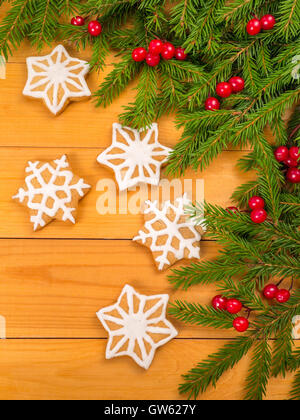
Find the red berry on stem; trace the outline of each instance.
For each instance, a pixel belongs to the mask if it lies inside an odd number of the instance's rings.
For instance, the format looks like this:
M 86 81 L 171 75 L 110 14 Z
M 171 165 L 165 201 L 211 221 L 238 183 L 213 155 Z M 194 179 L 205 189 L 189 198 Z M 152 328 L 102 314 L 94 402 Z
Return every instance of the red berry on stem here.
M 75 16 L 77 17 L 73 17 L 71 21 L 71 24 L 75 26 L 82 26 L 86 23 L 85 22 L 84 18 L 80 16 Z
M 232 88 L 230 84 L 226 82 L 222 82 L 217 84 L 216 91 L 219 96 L 223 98 L 225 98 L 229 97 L 232 93 Z
M 147 53 L 146 49 L 141 47 L 134 49 L 132 53 L 132 57 L 134 61 L 139 62 L 144 61 L 146 59 Z
M 274 152 L 275 159 L 279 162 L 282 162 L 289 157 L 289 151 L 287 147 L 285 146 L 279 146 Z
M 88 31 L 90 34 L 91 35 L 95 37 L 100 35 L 102 31 L 102 27 L 100 23 L 97 21 L 91 21 L 88 26 Z
M 162 48 L 164 44 L 163 41 L 162 41 L 158 39 L 155 39 L 150 42 L 148 50 L 150 54 L 158 55 L 162 52 Z
M 291 168 L 297 168 L 298 165 L 298 161 L 291 158 L 291 157 L 287 157 L 289 158 L 285 159 L 283 163 L 287 166 Z
M 147 53 L 146 57 L 146 61 L 149 66 L 153 67 L 157 66 L 160 62 L 160 57 L 159 55 L 151 54 L 152 53 Z
M 263 16 L 260 21 L 262 29 L 266 30 L 270 30 L 274 28 L 276 21 L 273 15 L 267 14 L 268 15 Z
M 285 302 L 289 301 L 290 297 L 291 296 L 289 291 L 285 289 L 280 289 L 276 294 L 276 300 L 280 303 L 287 303 Z
M 249 327 L 249 322 L 246 318 L 242 317 L 237 317 L 233 322 L 233 326 L 237 331 L 242 333 L 243 332 L 247 331 Z
M 300 183 L 300 169 L 298 168 L 289 168 L 286 175 L 287 180 L 292 183 Z
M 252 36 L 256 35 L 261 32 L 262 28 L 260 20 L 256 18 L 254 18 L 248 22 L 247 27 L 246 29 L 248 34 Z
M 267 214 L 265 210 L 260 208 L 261 209 L 256 209 L 252 211 L 250 217 L 251 215 L 251 220 L 255 223 L 259 224 L 264 222 L 267 218 Z
M 205 105 L 205 109 L 208 110 L 219 110 L 220 108 L 220 103 L 218 99 L 213 97 L 210 97 L 206 100 Z
M 263 291 L 263 294 L 266 299 L 270 300 L 275 298 L 277 293 L 279 289 L 278 288 L 275 284 L 270 284 L 266 286 Z
M 164 43 L 162 48 L 161 55 L 164 59 L 169 60 L 173 58 L 175 54 L 175 49 L 174 45 L 168 42 L 167 42 L 165 43 Z
M 289 153 L 289 157 L 292 159 L 297 161 L 298 162 L 299 162 L 300 156 L 300 152 L 298 147 L 294 146 L 290 148 Z
M 263 198 L 258 196 L 254 196 L 250 198 L 248 203 L 249 207 L 253 210 L 258 209 L 263 209 L 265 206 L 265 202 Z
M 242 92 L 240 91 L 244 90 L 245 84 L 245 80 L 240 77 L 232 77 L 229 81 L 229 83 L 231 86 L 233 92 L 235 93 Z
M 230 213 L 239 214 L 240 213 L 238 208 L 234 206 L 229 206 L 231 207 L 227 207 L 226 210 L 229 214 Z
M 180 47 L 181 48 L 176 48 L 175 53 L 175 58 L 178 60 L 182 61 L 186 60 L 187 56 L 186 52 L 185 54 L 185 49 Z
M 226 310 L 227 299 L 224 297 L 220 295 L 218 295 L 214 297 L 212 301 L 212 306 L 217 310 Z
M 235 299 L 229 299 L 226 304 L 226 309 L 229 313 L 234 314 L 235 314 L 239 313 L 242 309 L 243 305 L 242 304 L 239 300 Z

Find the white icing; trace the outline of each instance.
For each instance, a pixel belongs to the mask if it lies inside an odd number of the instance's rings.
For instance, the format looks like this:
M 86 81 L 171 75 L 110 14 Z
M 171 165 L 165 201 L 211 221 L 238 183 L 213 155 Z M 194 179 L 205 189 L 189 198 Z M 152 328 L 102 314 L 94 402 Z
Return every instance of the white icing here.
M 172 149 L 161 145 L 158 140 L 158 125 L 155 123 L 148 128 L 145 137 L 141 140 L 141 134 L 144 130 L 137 130 L 126 127 L 114 122 L 113 127 L 113 134 L 112 145 L 102 153 L 98 157 L 97 161 L 101 164 L 105 165 L 114 170 L 115 176 L 121 191 L 134 186 L 140 183 L 144 183 L 157 186 L 160 180 L 160 171 L 161 167 L 167 160 Z M 126 144 L 119 142 L 117 138 L 118 133 L 126 142 Z M 116 153 L 111 153 L 115 149 L 121 149 L 122 152 Z M 124 162 L 117 164 L 113 161 L 119 159 Z M 164 157 L 164 159 L 160 161 L 154 158 Z M 134 175 L 137 168 L 139 174 Z M 132 139 L 128 132 L 132 133 Z M 152 137 L 154 134 L 154 143 Z
M 106 359 L 122 356 L 129 356 L 141 367 L 148 369 L 152 362 L 157 348 L 165 344 L 176 336 L 178 333 L 171 323 L 166 318 L 166 310 L 169 297 L 167 294 L 148 296 L 142 295 L 138 293 L 130 286 L 126 285 L 123 289 L 117 303 L 108 307 L 101 309 L 97 314 L 100 321 L 109 334 L 109 338 L 106 350 Z M 149 334 L 162 334 L 167 336 L 156 342 L 155 342 Z M 149 310 L 144 310 L 147 303 L 152 300 L 159 300 Z M 124 309 L 122 303 L 125 297 L 128 306 L 128 310 Z M 111 329 L 108 322 L 112 322 L 120 328 Z M 133 299 L 138 302 L 138 309 L 134 312 L 134 303 Z M 138 354 L 134 351 L 137 344 L 139 346 L 141 355 Z M 114 338 L 119 337 L 121 340 L 114 344 Z M 146 351 L 145 342 L 150 346 L 150 350 Z M 117 311 L 120 317 L 110 313 Z M 157 316 L 151 318 L 156 312 Z M 160 326 L 162 322 L 165 326 Z
M 63 109 L 67 101 L 76 98 L 81 98 L 91 96 L 91 92 L 88 87 L 86 82 L 85 77 L 89 71 L 89 64 L 85 61 L 71 57 L 63 46 L 59 45 L 47 56 L 27 58 L 28 78 L 23 94 L 30 97 L 43 99 L 51 112 L 56 115 Z M 76 91 L 71 90 L 67 85 L 71 85 Z M 63 92 L 60 99 L 59 94 L 59 90 Z
M 39 162 L 29 162 L 25 172 L 30 173 L 25 179 L 26 189 L 20 187 L 18 194 L 13 197 L 13 199 L 18 199 L 20 203 L 23 203 L 24 199 L 28 197 L 27 207 L 32 210 L 36 210 L 36 214 L 30 217 L 35 231 L 40 227 L 44 227 L 46 223 L 43 218 L 44 215 L 54 219 L 60 209 L 63 213 L 63 221 L 67 221 L 76 222 L 72 213 L 76 209 L 67 206 L 73 200 L 73 191 L 76 191 L 81 198 L 86 194 L 85 189 L 90 189 L 90 185 L 84 183 L 84 179 L 80 179 L 76 184 L 70 185 L 73 179 L 74 175 L 69 169 L 69 164 L 65 155 L 54 161 L 56 169 L 51 164 L 46 162 L 42 166 L 38 168 Z M 50 172 L 51 178 L 47 184 L 42 174 L 45 171 Z M 57 178 L 64 179 L 63 185 L 55 185 Z M 53 199 L 53 204 L 52 208 L 47 207 L 48 198 Z M 65 196 L 64 198 L 59 198 L 56 193 L 63 191 Z M 34 202 L 37 196 L 43 196 L 40 203 Z M 38 182 L 41 188 L 35 188 L 32 181 Z
M 174 205 L 169 201 L 165 202 L 161 210 L 159 209 L 157 200 L 156 202 L 146 201 L 146 209 L 144 210 L 144 214 L 154 214 L 153 218 L 145 223 L 144 230 L 140 230 L 137 236 L 132 241 L 140 241 L 145 245 L 148 238 L 152 239 L 150 248 L 152 252 L 157 252 L 162 253 L 154 259 L 159 265 L 159 271 L 171 265 L 171 263 L 168 258 L 169 253 L 173 254 L 177 260 L 185 259 L 185 250 L 189 250 L 189 259 L 196 258 L 200 259 L 200 244 L 195 247 L 194 244 L 199 242 L 202 239 L 200 233 L 195 229 L 196 221 L 188 217 L 185 212 L 185 208 L 191 204 L 190 200 L 187 197 L 185 193 L 184 196 L 176 199 Z M 188 228 L 193 236 L 187 239 L 182 236 L 180 229 Z M 163 245 L 157 245 L 158 238 L 166 235 L 168 236 L 166 243 Z M 154 229 L 153 225 L 158 222 L 162 222 L 166 227 L 161 230 Z M 179 249 L 177 249 L 172 246 L 172 241 L 176 238 L 179 242 Z M 172 221 L 166 216 L 174 213 L 174 220 Z

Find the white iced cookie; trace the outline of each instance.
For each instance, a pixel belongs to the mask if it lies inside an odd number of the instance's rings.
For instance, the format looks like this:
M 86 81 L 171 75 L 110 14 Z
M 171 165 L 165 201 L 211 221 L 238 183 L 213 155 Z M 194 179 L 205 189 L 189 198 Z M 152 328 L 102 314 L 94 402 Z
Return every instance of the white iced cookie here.
M 144 183 L 157 186 L 160 181 L 160 172 L 161 166 L 167 162 L 170 153 L 172 149 L 161 145 L 158 141 L 158 127 L 156 123 L 152 124 L 147 130 L 137 130 L 125 127 L 117 123 L 113 123 L 113 134 L 112 145 L 102 153 L 98 157 L 97 161 L 101 164 L 105 165 L 113 170 L 121 192 L 140 183 Z
M 91 187 L 83 181 L 84 180 L 73 174 L 65 155 L 59 159 L 49 162 L 29 162 L 25 172 L 29 174 L 25 179 L 25 184 L 13 198 L 29 209 L 34 230 L 40 229 L 55 219 L 75 223 L 78 201 L 85 196 Z
M 133 240 L 149 248 L 153 254 L 154 259 L 158 269 L 163 270 L 180 260 L 185 259 L 200 258 L 200 247 L 201 233 L 205 231 L 204 220 L 202 225 L 196 225 L 196 221 L 190 218 L 185 212 L 186 207 L 192 205 L 185 195 L 176 199 L 174 204 L 167 200 L 160 209 L 157 202 L 146 201 L 146 207 L 144 211 L 145 221 L 144 227 Z
M 171 323 L 166 318 L 166 311 L 169 295 L 164 294 L 160 295 L 147 296 L 138 294 L 131 286 L 126 285 L 116 303 L 99 311 L 97 315 L 106 330 L 109 334 L 109 338 L 106 350 L 106 359 L 122 356 L 129 356 L 141 367 L 148 369 L 152 362 L 157 348 L 162 346 L 175 337 L 178 333 Z
M 85 77 L 89 71 L 89 65 L 87 62 L 71 57 L 63 46 L 59 45 L 48 56 L 34 57 L 27 58 L 28 78 L 23 94 L 33 98 L 43 99 L 49 110 L 55 115 L 61 113 L 71 101 L 78 101 L 92 96 L 86 82 Z

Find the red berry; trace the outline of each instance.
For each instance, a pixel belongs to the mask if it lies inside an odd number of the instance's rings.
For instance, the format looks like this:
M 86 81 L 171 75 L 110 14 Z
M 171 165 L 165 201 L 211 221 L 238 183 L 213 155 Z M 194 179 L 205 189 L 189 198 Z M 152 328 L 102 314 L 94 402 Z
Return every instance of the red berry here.
M 254 18 L 248 22 L 247 27 L 246 29 L 248 34 L 252 36 L 256 35 L 261 32 L 262 28 L 260 20 L 256 18 Z
M 268 14 L 268 15 L 263 16 L 260 21 L 262 29 L 266 30 L 270 30 L 274 28 L 276 21 L 273 15 Z
M 264 199 L 258 196 L 254 196 L 250 198 L 248 203 L 249 207 L 253 210 L 258 209 L 263 209 L 265 207 L 265 203 Z
M 283 162 L 284 160 L 288 158 L 289 154 L 289 151 L 287 147 L 285 146 L 279 146 L 274 152 L 275 159 L 279 162 Z
M 220 103 L 218 99 L 213 97 L 210 97 L 206 100 L 205 105 L 205 109 L 208 110 L 219 110 L 220 108 Z
M 216 91 L 219 96 L 223 98 L 225 98 L 229 97 L 232 93 L 232 88 L 230 84 L 226 82 L 222 82 L 217 84 Z
M 239 300 L 235 299 L 229 299 L 226 304 L 226 309 L 229 313 L 234 314 L 235 314 L 239 313 L 242 309 L 243 305 L 242 304 Z
M 242 317 L 237 317 L 233 322 L 233 326 L 237 331 L 242 333 L 243 332 L 247 331 L 249 327 L 249 322 L 246 318 Z
M 289 157 L 292 159 L 297 161 L 298 162 L 299 162 L 300 156 L 300 152 L 298 147 L 294 146 L 290 148 L 289 153 Z
M 286 175 L 287 180 L 292 183 L 300 183 L 300 169 L 298 168 L 289 168 Z
M 224 297 L 220 295 L 216 295 L 212 301 L 212 306 L 217 310 L 226 310 L 227 299 Z
M 229 83 L 231 86 L 233 92 L 235 93 L 242 92 L 240 91 L 244 90 L 245 84 L 245 80 L 240 77 L 232 77 L 229 81 Z
M 91 21 L 88 26 L 88 31 L 90 34 L 91 35 L 95 37 L 100 35 L 102 31 L 102 27 L 100 23 L 97 21 Z
M 298 165 L 298 161 L 291 158 L 291 157 L 287 157 L 289 158 L 285 159 L 283 163 L 287 166 L 291 168 L 297 168 Z
M 288 290 L 284 289 L 281 289 L 277 291 L 276 296 L 275 296 L 277 301 L 280 303 L 286 303 L 290 298 L 290 292 Z
M 134 61 L 139 62 L 144 61 L 146 59 L 147 53 L 146 49 L 141 47 L 134 49 L 132 53 L 132 57 Z
M 250 217 L 251 215 L 251 220 L 255 223 L 259 224 L 264 222 L 267 218 L 267 214 L 265 210 L 260 208 L 252 211 Z
M 175 54 L 175 49 L 174 45 L 168 42 L 167 42 L 165 43 L 164 43 L 162 48 L 161 55 L 164 59 L 169 60 L 173 58 Z
M 161 40 L 157 39 L 155 39 L 151 41 L 149 45 L 149 50 L 148 48 L 149 53 L 156 55 L 158 55 L 162 52 L 162 48 L 164 44 Z
M 275 298 L 277 293 L 279 289 L 278 288 L 275 284 L 270 284 L 266 286 L 263 291 L 263 294 L 266 299 L 270 300 Z
M 177 60 L 183 61 L 186 60 L 187 56 L 186 52 L 185 54 L 185 49 L 180 47 L 181 48 L 176 48 L 175 52 L 175 56 Z
M 153 67 L 157 66 L 160 62 L 160 57 L 159 55 L 151 54 L 152 53 L 147 53 L 146 57 L 146 61 L 149 66 Z
M 238 208 L 234 206 L 229 206 L 231 207 L 227 207 L 226 210 L 230 215 L 230 213 L 239 214 L 239 210 Z
M 71 24 L 75 26 L 82 26 L 86 23 L 85 22 L 84 18 L 80 16 L 75 16 L 77 17 L 73 17 L 71 21 Z

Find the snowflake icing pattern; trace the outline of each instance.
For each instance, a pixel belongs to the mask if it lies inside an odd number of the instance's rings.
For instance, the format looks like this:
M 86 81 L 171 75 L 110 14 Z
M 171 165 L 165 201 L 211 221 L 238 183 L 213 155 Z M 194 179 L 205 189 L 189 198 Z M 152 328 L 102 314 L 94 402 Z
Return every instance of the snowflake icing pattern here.
M 23 94 L 31 97 L 43 99 L 51 112 L 56 115 L 62 111 L 70 100 L 76 100 L 91 96 L 91 93 L 86 82 L 85 77 L 89 71 L 89 65 L 87 62 L 71 57 L 63 46 L 59 45 L 49 55 L 41 57 L 31 57 L 27 58 L 28 78 Z
M 146 222 L 143 229 L 139 231 L 138 235 L 132 240 L 150 248 L 153 254 L 156 263 L 159 270 L 164 270 L 177 261 L 186 258 L 190 259 L 195 258 L 200 259 L 200 243 L 201 237 L 200 233 L 196 228 L 196 221 L 185 214 L 185 210 L 191 203 L 186 194 L 176 199 L 174 205 L 169 201 L 165 202 L 161 210 L 156 202 L 146 201 L 146 208 L 144 211 Z M 205 231 L 205 223 L 204 220 L 200 223 L 201 231 Z
M 130 286 L 126 284 L 116 304 L 102 309 L 97 314 L 100 321 L 109 334 L 109 339 L 106 350 L 106 359 L 122 356 L 129 356 L 141 367 L 148 369 L 152 362 L 157 348 L 165 344 L 178 334 L 176 330 L 166 318 L 166 311 L 169 295 L 159 295 L 147 296 L 139 294 Z
M 24 188 L 20 188 L 18 194 L 12 197 L 29 208 L 32 214 L 31 221 L 34 226 L 34 230 L 40 229 L 52 220 L 56 218 L 64 221 L 68 220 L 75 224 L 75 219 L 72 213 L 77 210 L 71 206 L 71 203 L 75 203 L 86 194 L 91 187 L 78 177 L 76 177 L 69 169 L 69 164 L 65 155 L 60 158 L 50 163 L 33 162 L 29 162 L 25 172 L 30 173 L 25 179 L 25 184 Z M 59 212 L 62 215 L 58 216 Z
M 98 162 L 109 167 L 114 171 L 121 192 L 140 183 L 144 183 L 158 186 L 160 179 L 160 170 L 162 165 L 165 164 L 172 149 L 161 145 L 158 141 L 158 127 L 156 123 L 152 124 L 147 130 L 137 130 L 122 126 L 116 123 L 113 126 L 113 140 L 111 146 L 98 156 Z M 117 136 L 121 136 L 119 141 Z M 141 137 L 145 134 L 144 138 Z

